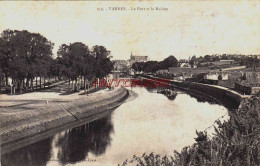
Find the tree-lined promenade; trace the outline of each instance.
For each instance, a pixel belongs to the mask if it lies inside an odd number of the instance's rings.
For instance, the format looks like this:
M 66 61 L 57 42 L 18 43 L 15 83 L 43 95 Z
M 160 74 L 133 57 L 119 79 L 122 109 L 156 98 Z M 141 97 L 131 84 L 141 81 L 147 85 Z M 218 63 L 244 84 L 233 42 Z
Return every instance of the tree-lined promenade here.
M 94 78 L 104 78 L 113 70 L 113 64 L 110 60 L 110 52 L 103 46 L 96 45 L 91 48 L 82 42 L 78 42 L 67 44 L 63 44 L 59 47 L 56 58 L 53 57 L 53 51 L 54 43 L 53 43 L 45 37 L 38 33 L 32 33 L 25 30 L 21 31 L 7 29 L 2 32 L 0 40 L 0 64 L 1 84 L 7 86 L 5 87 L 11 86 L 10 91 L 15 93 L 15 91 L 22 92 L 27 92 L 35 89 L 42 88 L 42 83 L 45 88 L 46 79 L 53 78 L 60 80 L 65 79 L 69 81 L 69 90 L 76 90 L 83 87 L 86 91 L 87 86 L 90 85 Z M 5 82 L 3 83 L 4 78 L 5 78 Z

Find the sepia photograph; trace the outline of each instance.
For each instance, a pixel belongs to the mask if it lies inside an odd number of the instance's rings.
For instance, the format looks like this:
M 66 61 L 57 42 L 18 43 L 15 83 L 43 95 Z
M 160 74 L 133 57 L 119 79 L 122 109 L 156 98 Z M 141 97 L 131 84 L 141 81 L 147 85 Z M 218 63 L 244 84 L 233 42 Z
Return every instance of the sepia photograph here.
M 172 1 L 162 0 L 114 0 L 62 1 L 58 0 L 38 1 L 21 1 L 0 1 L 0 140 L 1 166 L 260 166 L 260 0 L 211 0 Z

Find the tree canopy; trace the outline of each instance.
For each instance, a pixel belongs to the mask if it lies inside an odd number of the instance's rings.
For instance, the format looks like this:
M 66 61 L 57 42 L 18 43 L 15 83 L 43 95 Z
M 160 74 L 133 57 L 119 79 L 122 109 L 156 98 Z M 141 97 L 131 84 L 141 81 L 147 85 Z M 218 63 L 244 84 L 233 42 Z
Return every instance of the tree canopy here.
M 178 61 L 175 57 L 171 55 L 172 56 L 170 56 L 166 58 L 162 61 L 158 62 L 158 61 L 139 62 L 135 62 L 132 66 L 132 68 L 136 71 L 141 72 L 141 71 L 149 73 L 147 72 L 155 72 L 159 70 L 168 69 L 170 67 L 177 67 L 178 65 Z
M 101 78 L 105 77 L 113 70 L 113 64 L 110 60 L 110 51 L 103 46 L 95 45 L 90 50 L 88 46 L 81 42 L 76 42 L 68 44 L 62 44 L 59 48 L 57 54 L 57 58 L 53 59 L 53 48 L 54 44 L 45 37 L 38 33 L 34 33 L 24 30 L 20 31 L 7 29 L 2 32 L 0 39 L 0 71 L 4 74 L 7 86 L 8 84 L 8 78 L 11 78 L 13 86 L 21 90 L 21 86 L 23 83 L 23 88 L 29 89 L 29 85 L 30 81 L 32 89 L 33 80 L 36 79 L 36 85 L 38 76 L 40 79 L 40 87 L 41 85 L 41 78 L 53 76 L 56 77 L 63 77 L 73 81 L 77 81 L 79 77 L 84 78 L 84 80 L 91 80 L 96 77 Z

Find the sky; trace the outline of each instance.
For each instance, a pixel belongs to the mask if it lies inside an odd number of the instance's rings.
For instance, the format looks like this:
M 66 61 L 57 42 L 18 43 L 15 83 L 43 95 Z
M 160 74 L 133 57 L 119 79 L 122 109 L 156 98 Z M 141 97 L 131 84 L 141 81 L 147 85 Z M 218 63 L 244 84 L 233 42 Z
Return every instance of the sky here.
M 114 59 L 129 59 L 131 52 L 135 55 L 147 55 L 152 60 L 162 60 L 170 55 L 174 55 L 178 59 L 188 58 L 194 55 L 199 56 L 214 54 L 260 54 L 260 1 L 154 1 L 129 1 L 125 2 L 119 1 L 89 1 L 85 2 L 79 1 L 70 2 L 50 1 L 42 2 L 31 1 L 27 2 L 23 1 L 0 1 L 0 32 L 6 29 L 23 30 L 40 33 L 55 44 L 53 52 L 55 56 L 60 45 L 64 43 L 83 42 L 91 48 L 95 45 L 103 45 L 110 51 Z M 120 11 L 116 10 L 110 10 L 114 7 L 123 7 L 127 10 Z M 156 10 L 156 7 L 166 9 L 164 10 Z M 141 8 L 149 9 L 144 11 Z

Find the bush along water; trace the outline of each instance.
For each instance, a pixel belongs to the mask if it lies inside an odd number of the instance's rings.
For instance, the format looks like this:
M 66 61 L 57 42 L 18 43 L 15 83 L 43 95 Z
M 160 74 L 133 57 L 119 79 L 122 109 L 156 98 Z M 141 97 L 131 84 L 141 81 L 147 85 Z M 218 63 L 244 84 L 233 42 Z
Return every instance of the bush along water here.
M 218 120 L 216 122 L 215 133 L 213 137 L 211 137 L 205 132 L 196 132 L 197 136 L 195 139 L 196 142 L 191 146 L 184 147 L 181 152 L 174 151 L 174 156 L 162 156 L 158 154 L 157 155 L 153 153 L 149 154 L 144 153 L 142 156 L 135 156 L 129 161 L 127 160 L 121 164 L 124 166 L 128 165 L 149 166 L 188 166 L 199 165 L 197 166 L 206 165 L 216 166 L 233 165 L 235 166 L 240 165 L 246 166 L 247 165 L 260 165 L 260 100 L 259 96 L 254 96 L 247 99 L 243 99 L 238 109 L 229 113 L 231 118 L 227 121 L 224 121 L 223 123 Z

